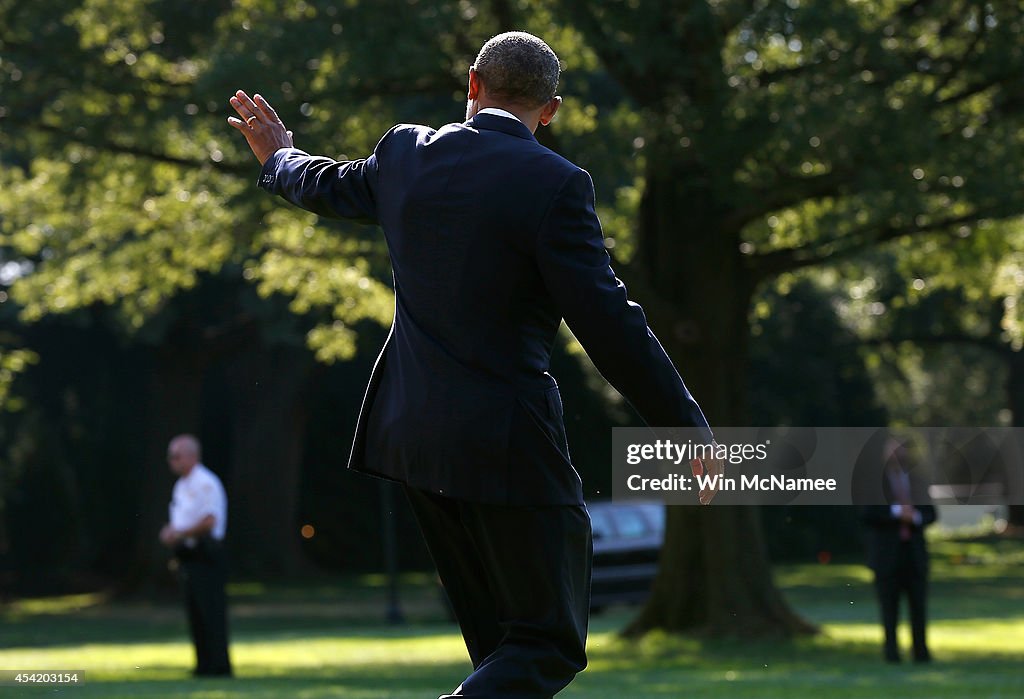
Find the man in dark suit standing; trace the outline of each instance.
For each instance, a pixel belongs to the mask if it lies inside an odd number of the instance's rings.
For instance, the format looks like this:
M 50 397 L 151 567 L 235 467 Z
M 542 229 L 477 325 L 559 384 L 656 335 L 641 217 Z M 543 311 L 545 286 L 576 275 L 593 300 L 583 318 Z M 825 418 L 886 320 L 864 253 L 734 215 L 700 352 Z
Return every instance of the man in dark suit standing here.
M 710 444 L 712 436 L 706 420 L 648 325 L 640 307 L 630 302 L 609 265 L 588 173 L 536 142 L 534 131 L 552 120 L 562 100 L 555 94 L 560 70 L 558 59 L 543 40 L 513 31 L 488 40 L 470 70 L 466 122 L 441 128 L 399 124 L 384 135 L 370 157 L 342 163 L 293 149 L 291 135 L 265 99 L 239 91 L 230 101 L 241 118 L 229 118 L 263 165 L 259 186 L 317 214 L 379 224 L 385 234 L 394 271 L 396 310 L 392 330 L 374 368 L 365 397 L 350 458 L 350 468 L 403 483 L 458 619 L 475 671 L 449 696 L 536 699 L 554 696 L 585 667 L 592 541 L 580 478 L 570 463 L 557 384 L 548 371 L 551 350 L 563 316 L 600 371 L 653 426 L 697 426 Z M 708 472 L 721 472 L 721 461 L 710 461 Z M 714 493 L 699 495 L 706 504 Z
M 929 562 L 924 533 L 924 528 L 936 521 L 936 511 L 919 479 L 912 477 L 909 452 L 899 440 L 889 439 L 883 448 L 883 490 L 890 505 L 867 506 L 863 510 L 863 518 L 868 527 L 867 545 L 869 567 L 873 569 L 884 631 L 884 656 L 887 662 L 900 663 L 897 635 L 900 599 L 904 592 L 907 596 L 912 633 L 913 657 L 916 662 L 929 662 L 931 658 L 926 641 L 927 582 Z

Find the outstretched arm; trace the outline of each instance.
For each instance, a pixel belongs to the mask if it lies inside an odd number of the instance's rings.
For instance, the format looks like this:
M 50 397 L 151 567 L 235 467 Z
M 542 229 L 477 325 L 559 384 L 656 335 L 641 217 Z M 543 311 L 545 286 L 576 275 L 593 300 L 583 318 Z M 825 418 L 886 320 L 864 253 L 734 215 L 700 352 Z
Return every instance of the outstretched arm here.
M 605 248 L 600 223 L 595 211 L 593 186 L 587 172 L 578 169 L 568 177 L 555 197 L 538 233 L 537 262 L 545 284 L 568 325 L 602 375 L 630 402 L 647 424 L 653 427 L 696 427 L 706 443 L 713 443 L 713 435 L 705 418 L 661 344 L 649 328 L 642 308 L 627 299 L 625 286 L 615 277 Z M 710 475 L 722 473 L 725 465 L 718 458 L 691 464 L 695 476 L 705 470 Z M 700 493 L 700 501 L 706 505 L 714 495 L 714 490 Z
M 338 161 L 320 156 L 313 156 L 294 148 L 292 134 L 284 125 L 271 105 L 258 94 L 251 100 L 244 91 L 239 90 L 229 101 L 241 118 L 229 117 L 228 123 L 243 134 L 253 152 L 263 167 L 258 183 L 260 187 L 320 216 L 350 219 L 365 223 L 377 223 L 375 190 L 377 173 L 375 156 L 351 161 Z

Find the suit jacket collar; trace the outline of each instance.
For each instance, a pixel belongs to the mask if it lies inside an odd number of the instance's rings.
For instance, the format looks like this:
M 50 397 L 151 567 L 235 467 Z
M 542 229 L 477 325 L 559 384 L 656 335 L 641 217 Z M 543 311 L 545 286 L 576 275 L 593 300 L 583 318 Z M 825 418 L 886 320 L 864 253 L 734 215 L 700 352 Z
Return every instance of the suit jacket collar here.
M 519 120 L 491 114 L 484 113 L 476 115 L 465 124 L 472 128 L 499 131 L 506 134 L 530 140 L 536 141 L 534 134 Z

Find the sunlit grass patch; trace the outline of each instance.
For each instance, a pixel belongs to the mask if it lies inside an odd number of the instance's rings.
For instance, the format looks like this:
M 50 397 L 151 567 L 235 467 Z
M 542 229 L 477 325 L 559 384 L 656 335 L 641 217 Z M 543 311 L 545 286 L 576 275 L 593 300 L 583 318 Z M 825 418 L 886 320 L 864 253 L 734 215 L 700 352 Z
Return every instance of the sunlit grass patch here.
M 447 622 L 432 575 L 404 577 L 401 601 L 413 623 L 395 626 L 384 623 L 387 595 L 379 580 L 343 580 L 304 585 L 244 584 L 232 586 L 232 655 L 237 678 L 227 681 L 191 679 L 193 652 L 186 633 L 183 610 L 169 600 L 138 600 L 130 604 L 83 596 L 21 601 L 0 611 L 0 668 L 85 670 L 86 685 L 73 690 L 75 698 L 134 699 L 138 697 L 352 699 L 429 699 L 454 688 L 471 669 L 457 627 Z M 822 627 L 821 635 L 789 640 L 706 639 L 655 632 L 634 641 L 618 636 L 636 610 L 619 608 L 593 618 L 589 646 L 590 666 L 561 696 L 595 699 L 666 697 L 777 699 L 828 694 L 828 699 L 898 697 L 905 699 L 1011 698 L 1024 696 L 1021 664 L 1024 659 L 1024 601 L 1020 542 L 936 541 L 929 636 L 936 664 L 888 666 L 881 660 L 881 634 L 870 571 L 858 561 L 777 567 L 775 577 L 796 609 Z M 904 648 L 909 648 L 908 629 L 902 628 Z
M 78 612 L 108 602 L 109 596 L 103 592 L 88 593 L 36 598 L 28 598 L 12 601 L 4 607 L 4 616 L 10 618 L 63 614 Z

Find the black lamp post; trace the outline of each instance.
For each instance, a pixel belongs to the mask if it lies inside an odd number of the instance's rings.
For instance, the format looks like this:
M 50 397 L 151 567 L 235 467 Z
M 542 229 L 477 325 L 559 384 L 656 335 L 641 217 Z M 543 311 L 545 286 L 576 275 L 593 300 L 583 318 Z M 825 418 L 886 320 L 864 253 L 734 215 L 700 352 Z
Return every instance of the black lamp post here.
M 402 624 L 406 622 L 401 608 L 399 595 L 397 539 L 395 525 L 395 509 L 394 486 L 390 483 L 381 480 L 380 487 L 380 494 L 382 529 L 382 539 L 386 569 L 388 578 L 388 597 L 386 619 L 390 624 Z

